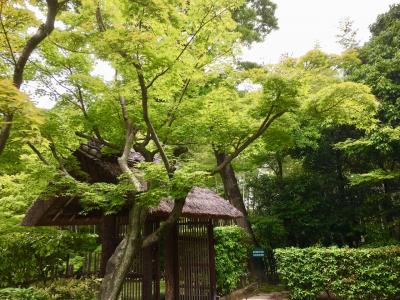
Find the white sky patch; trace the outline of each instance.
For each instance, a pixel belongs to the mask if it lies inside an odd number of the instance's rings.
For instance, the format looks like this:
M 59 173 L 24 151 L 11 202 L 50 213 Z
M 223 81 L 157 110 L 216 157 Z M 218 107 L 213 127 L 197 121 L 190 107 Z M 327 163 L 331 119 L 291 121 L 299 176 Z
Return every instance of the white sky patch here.
M 40 84 L 37 82 L 33 81 L 29 81 L 27 84 L 23 84 L 21 89 L 24 92 L 28 95 L 34 104 L 39 108 L 48 109 L 52 108 L 55 104 L 55 102 L 48 96 L 39 96 L 35 91 L 40 88 Z
M 247 91 L 252 92 L 261 90 L 262 88 L 261 84 L 254 84 L 250 79 L 246 79 L 237 86 L 238 90 L 241 91 Z
M 28 3 L 26 3 L 26 7 L 30 10 L 33 11 L 36 17 L 37 18 L 41 21 L 44 22 L 46 20 L 46 16 L 42 13 L 42 11 L 36 7 L 32 5 L 31 5 Z
M 115 75 L 115 70 L 109 62 L 101 60 L 96 60 L 95 63 L 93 71 L 91 71 L 91 75 L 94 76 L 98 76 L 102 78 L 106 81 L 111 81 L 114 79 Z
M 269 34 L 263 43 L 256 44 L 250 48 L 244 48 L 242 57 L 245 60 L 266 64 L 277 63 L 282 55 L 287 54 L 296 57 L 303 55 L 314 47 L 317 42 L 320 45 L 322 50 L 329 53 L 339 53 L 343 50 L 337 42 L 336 36 L 339 32 L 339 22 L 347 18 L 354 21 L 354 28 L 358 30 L 358 38 L 362 43 L 367 42 L 370 36 L 369 25 L 374 23 L 378 15 L 388 11 L 391 4 L 399 3 L 399 1 L 389 0 L 288 0 L 272 0 L 278 5 L 276 15 L 278 19 L 279 29 Z
M 57 21 L 57 19 L 54 24 L 55 28 L 59 29 L 60 30 L 64 30 L 68 27 L 61 21 Z

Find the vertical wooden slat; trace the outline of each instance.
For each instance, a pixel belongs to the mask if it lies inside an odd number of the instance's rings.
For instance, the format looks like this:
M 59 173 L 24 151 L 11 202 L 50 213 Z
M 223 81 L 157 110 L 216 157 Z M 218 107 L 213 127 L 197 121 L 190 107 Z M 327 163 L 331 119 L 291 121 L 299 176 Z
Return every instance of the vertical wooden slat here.
M 210 299 L 213 300 L 216 298 L 216 280 L 215 259 L 215 252 L 214 243 L 213 226 L 211 221 L 210 219 L 208 226 L 208 239 L 209 251 L 208 249 L 209 255 L 209 268 L 210 288 Z
M 166 239 L 165 244 L 165 255 L 166 259 L 165 270 L 165 275 L 166 289 L 165 298 L 174 300 L 178 299 L 179 293 L 179 281 L 178 258 L 178 244 L 177 246 L 178 238 L 177 230 L 178 228 L 176 224 L 171 228 Z
M 91 272 L 91 265 L 92 257 L 91 253 L 88 253 L 88 274 L 92 273 Z
M 186 224 L 186 226 L 185 224 L 186 234 L 184 238 L 184 242 L 182 245 L 183 248 L 181 252 L 186 254 L 185 255 L 186 259 L 184 267 L 185 271 L 185 276 L 183 284 L 184 284 L 185 288 L 184 290 L 186 291 L 183 296 L 183 300 L 185 296 L 191 298 L 191 280 L 192 278 L 191 269 L 189 268 L 191 255 L 190 251 L 191 249 L 190 241 L 191 243 L 190 232 L 191 229 L 188 220 L 185 220 Z
M 199 262 L 199 255 L 198 250 L 202 245 L 201 246 L 201 241 L 202 240 L 198 239 L 200 227 L 198 223 L 197 226 L 194 226 L 194 235 L 193 244 L 192 246 L 194 250 L 195 259 L 194 266 L 194 281 L 193 283 L 194 287 L 193 291 L 194 297 L 196 300 L 198 299 L 198 273 L 199 266 L 198 268 Z M 196 242 L 197 240 L 197 247 L 195 246 Z
M 179 279 L 181 286 L 179 299 L 185 300 L 188 299 L 194 300 L 203 299 L 210 299 L 211 292 L 210 281 L 210 272 L 209 237 L 208 239 L 209 231 L 209 222 L 199 219 L 181 219 L 178 224 L 179 224 L 178 236 L 179 244 L 178 243 L 179 252 L 178 261 L 180 266 Z
M 154 295 L 153 299 L 156 300 L 160 300 L 160 282 L 161 278 L 160 263 L 160 246 L 159 241 L 155 246 L 154 256 L 155 262 L 155 267 L 154 265 L 155 270 L 154 283 Z M 153 231 L 155 231 L 159 226 L 159 222 L 155 222 L 154 225 Z
M 153 253 L 153 246 L 151 246 L 144 249 L 143 248 L 142 262 L 141 266 L 142 270 L 142 299 L 145 300 L 151 300 L 152 296 L 152 272 L 153 268 L 152 263 Z M 145 236 L 146 236 L 152 232 L 152 225 L 150 222 L 146 221 L 144 231 Z

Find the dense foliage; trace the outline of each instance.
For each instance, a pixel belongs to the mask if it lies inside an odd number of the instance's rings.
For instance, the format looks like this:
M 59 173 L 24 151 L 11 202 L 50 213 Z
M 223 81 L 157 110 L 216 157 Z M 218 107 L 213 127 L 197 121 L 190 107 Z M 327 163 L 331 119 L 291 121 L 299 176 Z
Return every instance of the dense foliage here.
M 96 236 L 85 234 L 77 234 L 67 231 L 47 230 L 45 231 L 26 231 L 3 234 L 0 237 L 0 254 L 1 258 L 0 269 L 0 287 L 24 286 L 37 281 L 45 281 L 65 274 L 67 260 L 93 250 L 96 246 Z
M 314 247 L 301 249 L 297 248 L 276 249 L 276 256 L 278 263 L 278 268 L 280 276 L 286 283 L 291 295 L 291 299 L 314 299 L 322 293 L 327 292 L 332 295 L 333 294 L 343 299 L 399 299 L 400 291 L 400 247 L 366 248 L 361 249 L 339 248 L 318 248 Z
M 43 291 L 48 295 L 49 299 L 56 300 L 93 300 L 98 299 L 98 295 L 101 279 L 97 278 L 82 278 L 78 279 L 62 279 L 56 280 L 48 284 L 44 285 L 38 285 L 37 288 Z
M 250 239 L 246 232 L 241 228 L 237 226 L 224 226 L 214 228 L 215 241 L 216 263 L 217 287 L 219 294 L 225 295 L 238 287 L 240 280 L 244 279 L 247 273 L 247 261 L 249 256 L 250 246 Z

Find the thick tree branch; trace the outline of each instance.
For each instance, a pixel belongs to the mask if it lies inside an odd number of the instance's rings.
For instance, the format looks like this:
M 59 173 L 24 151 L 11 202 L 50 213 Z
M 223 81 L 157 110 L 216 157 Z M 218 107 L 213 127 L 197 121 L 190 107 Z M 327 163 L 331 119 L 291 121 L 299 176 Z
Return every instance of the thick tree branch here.
M 219 172 L 224 168 L 234 159 L 242 152 L 252 143 L 262 135 L 269 127 L 273 122 L 287 112 L 286 110 L 279 112 L 270 117 L 269 113 L 255 133 L 250 136 L 231 154 L 226 157 L 223 162 L 219 164 L 216 168 L 213 169 L 211 173 L 215 174 Z
M 159 241 L 159 240 L 176 222 L 180 216 L 182 212 L 183 207 L 185 203 L 185 198 L 181 198 L 183 199 L 176 199 L 174 202 L 174 206 L 166 221 L 163 222 L 158 229 L 149 235 L 145 238 L 142 244 L 142 248 L 145 248 Z
M 128 175 L 129 180 L 134 187 L 136 191 L 141 191 L 141 185 L 139 181 L 128 166 L 128 160 L 130 152 L 132 148 L 134 138 L 138 130 L 132 126 L 131 121 L 130 121 L 126 107 L 126 101 L 124 97 L 120 95 L 120 103 L 124 121 L 125 129 L 125 142 L 123 151 L 122 155 L 118 158 L 118 162 L 120 167 L 123 172 Z
M 102 32 L 106 31 L 106 27 L 103 20 L 100 4 L 100 1 L 98 1 L 96 9 L 96 18 L 98 26 L 100 32 Z
M 148 107 L 148 94 L 147 89 L 142 71 L 139 65 L 135 64 L 136 69 L 139 83 L 141 90 L 142 105 L 143 115 L 144 120 L 154 142 L 159 152 L 169 177 L 172 177 L 173 169 L 169 162 L 169 161 L 164 148 L 160 141 L 152 123 L 149 116 Z
M 129 215 L 129 221 L 125 237 L 120 243 L 107 263 L 106 272 L 101 285 L 99 299 L 104 300 L 114 300 L 118 299 L 123 283 L 135 256 L 139 252 L 142 240 L 142 231 L 147 215 L 148 209 L 141 207 L 138 205 L 134 205 L 131 209 Z
M 13 80 L 14 84 L 19 89 L 23 81 L 23 75 L 25 66 L 29 58 L 32 53 L 43 40 L 53 31 L 55 19 L 59 9 L 59 5 L 57 0 L 46 0 L 48 10 L 47 13 L 46 22 L 40 25 L 38 29 L 34 35 L 30 38 L 23 49 L 21 54 L 17 62 L 14 73 Z
M 54 28 L 54 24 L 55 20 L 59 7 L 57 0 L 46 0 L 48 10 L 47 13 L 46 22 L 40 25 L 36 33 L 29 39 L 24 47 L 20 56 L 16 62 L 14 70 L 13 78 L 13 82 L 15 86 L 19 89 L 23 81 L 23 76 L 25 67 L 27 62 L 29 58 L 32 53 L 43 40 L 52 32 Z M 4 150 L 11 131 L 14 114 L 5 114 L 4 123 L 0 131 L 0 156 Z
M 63 158 L 60 156 L 52 139 L 50 137 L 50 142 L 49 147 L 53 155 L 53 156 L 57 161 L 58 162 L 60 171 L 65 175 L 72 177 L 66 169 L 65 167 Z
M 28 145 L 34 153 L 38 156 L 39 160 L 43 162 L 46 165 L 50 165 L 46 158 L 43 155 L 32 143 L 28 141 L 27 143 Z

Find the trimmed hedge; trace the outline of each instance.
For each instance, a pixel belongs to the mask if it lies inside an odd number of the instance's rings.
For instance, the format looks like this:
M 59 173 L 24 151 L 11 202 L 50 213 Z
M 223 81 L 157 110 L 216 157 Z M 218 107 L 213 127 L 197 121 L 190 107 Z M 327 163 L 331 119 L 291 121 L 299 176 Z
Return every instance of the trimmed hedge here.
M 294 248 L 276 249 L 279 276 L 287 285 L 292 299 L 314 299 L 323 292 L 327 292 L 343 299 L 400 299 L 400 247 L 394 247 L 369 248 L 355 249 L 330 247 L 332 248 L 322 248 L 314 247 L 302 249 Z
M 243 228 L 233 225 L 235 226 L 226 226 L 214 228 L 215 243 L 216 259 L 217 291 L 220 295 L 225 295 L 237 288 L 241 280 L 247 273 L 247 261 L 250 250 L 250 238 Z

